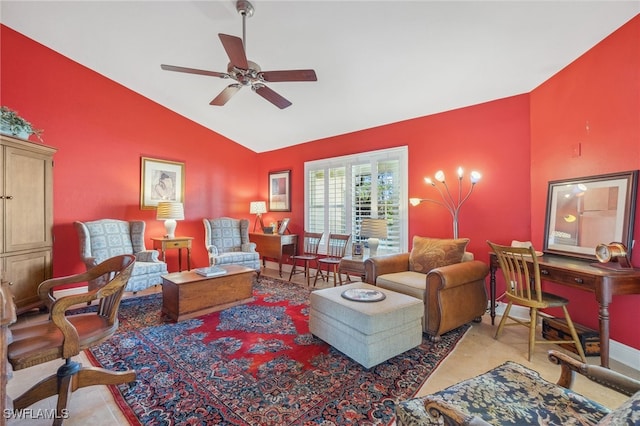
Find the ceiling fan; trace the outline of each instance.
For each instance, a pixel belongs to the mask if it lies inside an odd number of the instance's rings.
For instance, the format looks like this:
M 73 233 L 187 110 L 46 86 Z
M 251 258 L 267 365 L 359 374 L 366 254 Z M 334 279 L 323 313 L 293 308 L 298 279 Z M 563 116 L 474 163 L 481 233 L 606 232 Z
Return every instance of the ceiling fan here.
M 253 15 L 254 9 L 251 3 L 245 0 L 238 0 L 235 7 L 242 17 L 243 29 L 243 38 L 225 34 L 218 34 L 224 48 L 230 61 L 226 73 L 162 64 L 160 68 L 164 70 L 234 79 L 235 83 L 229 85 L 211 101 L 209 105 L 223 106 L 244 86 L 249 86 L 259 95 L 279 108 L 284 109 L 292 103 L 268 87 L 263 83 L 268 82 L 317 81 L 315 71 L 311 69 L 295 70 L 262 71 L 258 64 L 247 60 L 245 51 L 246 47 L 245 37 L 246 33 L 246 18 Z

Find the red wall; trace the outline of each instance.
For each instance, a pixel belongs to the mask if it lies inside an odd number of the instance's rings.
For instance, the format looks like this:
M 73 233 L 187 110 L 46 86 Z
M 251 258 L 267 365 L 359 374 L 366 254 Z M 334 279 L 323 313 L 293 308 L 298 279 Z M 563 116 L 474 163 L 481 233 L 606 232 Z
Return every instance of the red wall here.
M 150 211 L 139 209 L 140 159 L 141 155 L 186 162 L 186 220 L 179 223 L 178 234 L 195 236 L 194 258 L 196 266 L 206 263 L 201 218 L 225 215 L 250 218 L 247 207 L 250 200 L 267 198 L 267 172 L 292 169 L 292 212 L 265 214 L 265 222 L 291 216 L 291 231 L 301 234 L 304 221 L 304 161 L 404 145 L 409 146 L 409 196 L 433 197 L 421 178 L 440 169 L 452 177 L 457 167 L 480 171 L 484 176 L 461 211 L 460 234 L 471 239 L 470 248 L 479 260 L 488 260 L 487 239 L 508 244 L 512 239 L 531 240 L 541 248 L 548 180 L 640 168 L 638 111 L 639 27 L 638 17 L 533 92 L 447 112 L 329 138 L 261 154 L 254 153 L 198 125 L 2 26 L 0 60 L 2 105 L 11 106 L 44 130 L 46 143 L 59 149 L 55 159 L 55 217 L 54 274 L 59 275 L 81 270 L 73 221 L 109 217 L 146 220 L 148 237 L 163 234 L 163 228 Z M 409 235 L 451 236 L 451 217 L 441 206 L 425 204 L 409 208 Z M 640 316 L 636 311 L 640 295 L 615 299 L 612 308 L 612 338 L 640 350 L 640 340 L 634 327 Z M 595 303 L 590 295 L 571 293 L 572 313 L 577 321 L 593 327 L 597 320 Z M 582 143 L 582 156 L 574 159 L 569 153 L 576 141 Z M 634 263 L 640 264 L 640 250 L 635 250 Z M 585 121 L 590 121 L 590 134 L 584 134 Z M 168 267 L 175 269 L 175 257 Z M 640 230 L 636 222 L 636 239 Z
M 547 181 L 640 169 L 640 14 L 622 27 L 550 79 L 531 92 L 531 174 L 532 238 L 539 248 L 543 243 Z M 614 297 L 610 310 L 612 339 L 640 350 L 640 335 L 636 325 L 640 323 L 640 295 Z M 570 298 L 570 313 L 576 322 L 598 329 L 597 305 L 592 294 L 549 284 L 549 290 Z M 632 258 L 632 264 L 640 265 L 640 247 L 637 243 Z M 640 239 L 640 214 L 636 214 L 634 240 Z M 573 148 L 580 144 L 581 156 L 573 156 Z
M 462 166 L 467 174 L 473 169 L 483 173 L 482 179 L 460 211 L 459 226 L 460 235 L 471 239 L 469 250 L 475 253 L 477 259 L 488 260 L 487 239 L 502 241 L 513 238 L 527 239 L 530 234 L 529 177 L 529 95 L 520 95 L 483 104 L 320 140 L 267 153 L 260 154 L 261 174 L 266 176 L 269 170 L 292 169 L 292 213 L 269 213 L 264 216 L 267 222 L 287 216 L 292 218 L 290 226 L 292 232 L 301 233 L 304 225 L 304 161 L 351 154 L 359 152 L 406 145 L 409 150 L 409 196 L 425 198 L 438 197 L 434 189 L 424 184 L 423 177 L 432 175 L 441 168 L 450 178 L 454 177 L 458 166 Z M 453 236 L 451 215 L 442 206 L 426 203 L 416 207 L 409 207 L 409 236 L 418 235 L 438 237 L 449 237 Z M 266 179 L 261 184 L 261 197 L 266 199 L 268 189 Z
M 54 161 L 54 274 L 58 276 L 81 271 L 77 235 L 72 224 L 75 220 L 85 221 L 102 218 L 141 219 L 147 222 L 146 238 L 164 235 L 163 223 L 155 219 L 155 210 L 140 210 L 140 165 L 142 156 L 185 162 L 185 220 L 178 223 L 177 234 L 195 236 L 193 259 L 195 265 L 204 266 L 208 261 L 204 245 L 204 229 L 201 218 L 225 215 L 248 217 L 249 201 L 255 198 L 257 172 L 249 165 L 255 162 L 257 154 L 179 115 L 19 34 L 5 26 L 0 27 L 1 54 L 1 103 L 18 111 L 38 128 L 45 129 L 43 136 L 45 144 L 58 148 Z M 169 268 L 175 271 L 177 259 L 174 250 L 168 254 Z

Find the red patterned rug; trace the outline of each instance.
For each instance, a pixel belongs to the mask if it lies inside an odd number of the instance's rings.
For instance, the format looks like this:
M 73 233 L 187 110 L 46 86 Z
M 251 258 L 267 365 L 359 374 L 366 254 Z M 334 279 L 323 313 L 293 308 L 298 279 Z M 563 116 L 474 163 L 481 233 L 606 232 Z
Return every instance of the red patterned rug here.
M 254 285 L 255 302 L 175 324 L 160 313 L 162 300 L 159 294 L 123 300 L 120 310 L 120 325 L 117 335 L 87 353 L 92 364 L 114 370 L 136 369 L 138 381 L 131 387 L 125 385 L 109 387 L 118 404 L 131 424 L 152 425 L 344 425 L 391 424 L 394 420 L 394 402 L 412 397 L 465 333 L 468 326 L 447 333 L 438 344 L 424 339 L 420 346 L 367 370 L 308 332 L 309 289 L 287 282 L 262 276 Z

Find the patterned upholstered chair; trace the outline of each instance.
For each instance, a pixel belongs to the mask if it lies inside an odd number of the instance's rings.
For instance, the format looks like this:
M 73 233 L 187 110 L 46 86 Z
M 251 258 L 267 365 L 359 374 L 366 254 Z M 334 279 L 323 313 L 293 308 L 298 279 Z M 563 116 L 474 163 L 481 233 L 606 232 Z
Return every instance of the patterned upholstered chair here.
M 88 270 L 107 259 L 116 255 L 129 254 L 135 255 L 136 259 L 131 277 L 124 291 L 137 292 L 162 283 L 162 275 L 167 273 L 167 264 L 159 260 L 159 254 L 157 250 L 147 250 L 145 246 L 144 235 L 146 225 L 144 221 L 127 221 L 112 219 L 102 219 L 89 222 L 74 222 L 80 241 L 80 256 Z M 91 282 L 89 287 L 91 291 Z
M 549 350 L 549 360 L 561 366 L 560 376 L 556 384 L 546 381 L 535 371 L 514 362 L 509 361 L 483 374 L 458 383 L 436 393 L 399 402 L 396 406 L 396 425 L 401 426 L 448 425 L 526 425 L 535 424 L 558 425 L 626 425 L 637 424 L 640 417 L 640 382 L 604 367 L 584 363 L 558 351 Z M 614 411 L 576 392 L 571 389 L 576 373 L 620 393 L 631 397 Z
M 259 254 L 256 250 L 256 244 L 249 241 L 249 221 L 246 219 L 235 219 L 227 217 L 212 219 L 203 218 L 203 222 L 205 229 L 205 246 L 208 252 L 211 266 L 216 265 L 238 264 L 255 270 L 260 273 L 260 265 Z

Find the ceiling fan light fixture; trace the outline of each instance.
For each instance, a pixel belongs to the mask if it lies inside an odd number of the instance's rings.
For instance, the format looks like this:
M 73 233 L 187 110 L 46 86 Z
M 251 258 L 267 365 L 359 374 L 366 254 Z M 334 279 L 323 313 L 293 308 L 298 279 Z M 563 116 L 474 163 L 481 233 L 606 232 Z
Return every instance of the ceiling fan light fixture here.
M 160 68 L 164 70 L 211 76 L 216 76 L 222 78 L 230 78 L 238 82 L 228 86 L 211 101 L 209 105 L 220 106 L 225 105 L 230 98 L 237 93 L 242 86 L 251 86 L 256 93 L 280 109 L 285 109 L 292 103 L 262 83 L 265 82 L 284 82 L 307 81 L 317 81 L 315 71 L 311 69 L 266 71 L 262 71 L 259 65 L 246 59 L 246 17 L 252 16 L 254 12 L 254 6 L 247 0 L 237 0 L 236 9 L 242 17 L 242 28 L 243 34 L 242 39 L 235 36 L 219 33 L 218 36 L 229 59 L 227 73 L 223 73 L 162 64 Z

